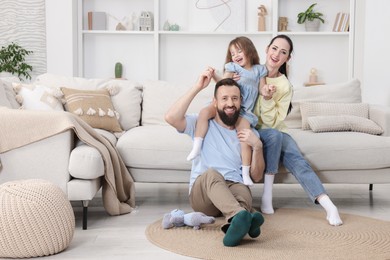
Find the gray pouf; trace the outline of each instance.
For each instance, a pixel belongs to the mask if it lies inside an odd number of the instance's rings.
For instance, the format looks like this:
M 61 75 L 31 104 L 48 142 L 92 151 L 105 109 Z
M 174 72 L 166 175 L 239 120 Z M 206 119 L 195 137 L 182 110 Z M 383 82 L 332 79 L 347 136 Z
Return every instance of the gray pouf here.
M 45 180 L 33 180 L 25 180 L 6 182 L 0 186 L 0 257 L 22 258 L 44 256 L 55 254 L 62 251 L 68 247 L 73 237 L 75 226 L 75 219 L 73 210 L 69 201 L 63 191 L 57 186 Z

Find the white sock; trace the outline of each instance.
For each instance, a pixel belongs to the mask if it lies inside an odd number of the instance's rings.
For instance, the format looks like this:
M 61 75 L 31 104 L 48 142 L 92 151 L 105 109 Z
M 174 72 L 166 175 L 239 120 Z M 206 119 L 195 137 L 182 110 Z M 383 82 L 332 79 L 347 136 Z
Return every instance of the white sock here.
M 203 138 L 201 137 L 194 137 L 193 143 L 193 147 L 190 153 L 187 157 L 187 161 L 190 161 L 194 159 L 198 156 L 199 156 L 203 142 Z
M 330 225 L 337 226 L 342 225 L 343 223 L 339 215 L 338 210 L 336 207 L 327 195 L 321 195 L 317 200 L 324 209 L 326 210 L 327 214 L 327 219 Z
M 244 184 L 248 186 L 252 186 L 253 185 L 253 181 L 251 180 L 250 173 L 250 166 L 244 166 L 243 164 L 242 169 L 242 175 Z
M 272 193 L 274 180 L 275 176 L 274 174 L 265 174 L 264 177 L 264 188 L 262 198 L 261 208 L 261 212 L 265 214 L 274 214 L 274 210 L 272 202 L 272 197 L 273 197 Z

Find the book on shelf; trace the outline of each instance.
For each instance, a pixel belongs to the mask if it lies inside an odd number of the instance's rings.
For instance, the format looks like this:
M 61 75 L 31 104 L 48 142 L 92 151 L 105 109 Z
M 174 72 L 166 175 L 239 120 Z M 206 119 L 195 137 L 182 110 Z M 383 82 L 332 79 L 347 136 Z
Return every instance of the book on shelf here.
M 334 21 L 333 31 L 336 32 L 345 32 L 349 31 L 349 25 L 350 15 L 349 13 L 345 13 L 339 12 L 336 14 L 335 23 Z
M 106 30 L 106 13 L 104 12 L 88 12 L 88 30 Z

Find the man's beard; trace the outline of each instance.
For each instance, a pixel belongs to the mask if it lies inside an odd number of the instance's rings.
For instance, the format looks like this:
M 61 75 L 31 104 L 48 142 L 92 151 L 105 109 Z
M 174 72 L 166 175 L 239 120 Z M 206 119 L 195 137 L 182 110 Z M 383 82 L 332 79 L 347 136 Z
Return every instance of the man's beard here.
M 228 126 L 235 126 L 236 123 L 238 119 L 239 115 L 239 110 L 236 110 L 234 114 L 230 115 L 227 115 L 224 111 L 224 110 L 217 109 L 218 114 L 222 121 L 222 122 Z

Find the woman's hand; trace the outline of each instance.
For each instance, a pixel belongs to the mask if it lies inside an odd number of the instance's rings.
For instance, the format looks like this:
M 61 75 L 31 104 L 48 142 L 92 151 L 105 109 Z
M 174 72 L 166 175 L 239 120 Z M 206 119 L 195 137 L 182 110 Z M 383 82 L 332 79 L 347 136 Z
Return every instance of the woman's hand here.
M 261 95 L 262 95 L 264 99 L 268 100 L 272 98 L 273 95 L 276 91 L 276 86 L 272 85 L 269 85 L 268 84 L 264 85 L 261 89 Z

